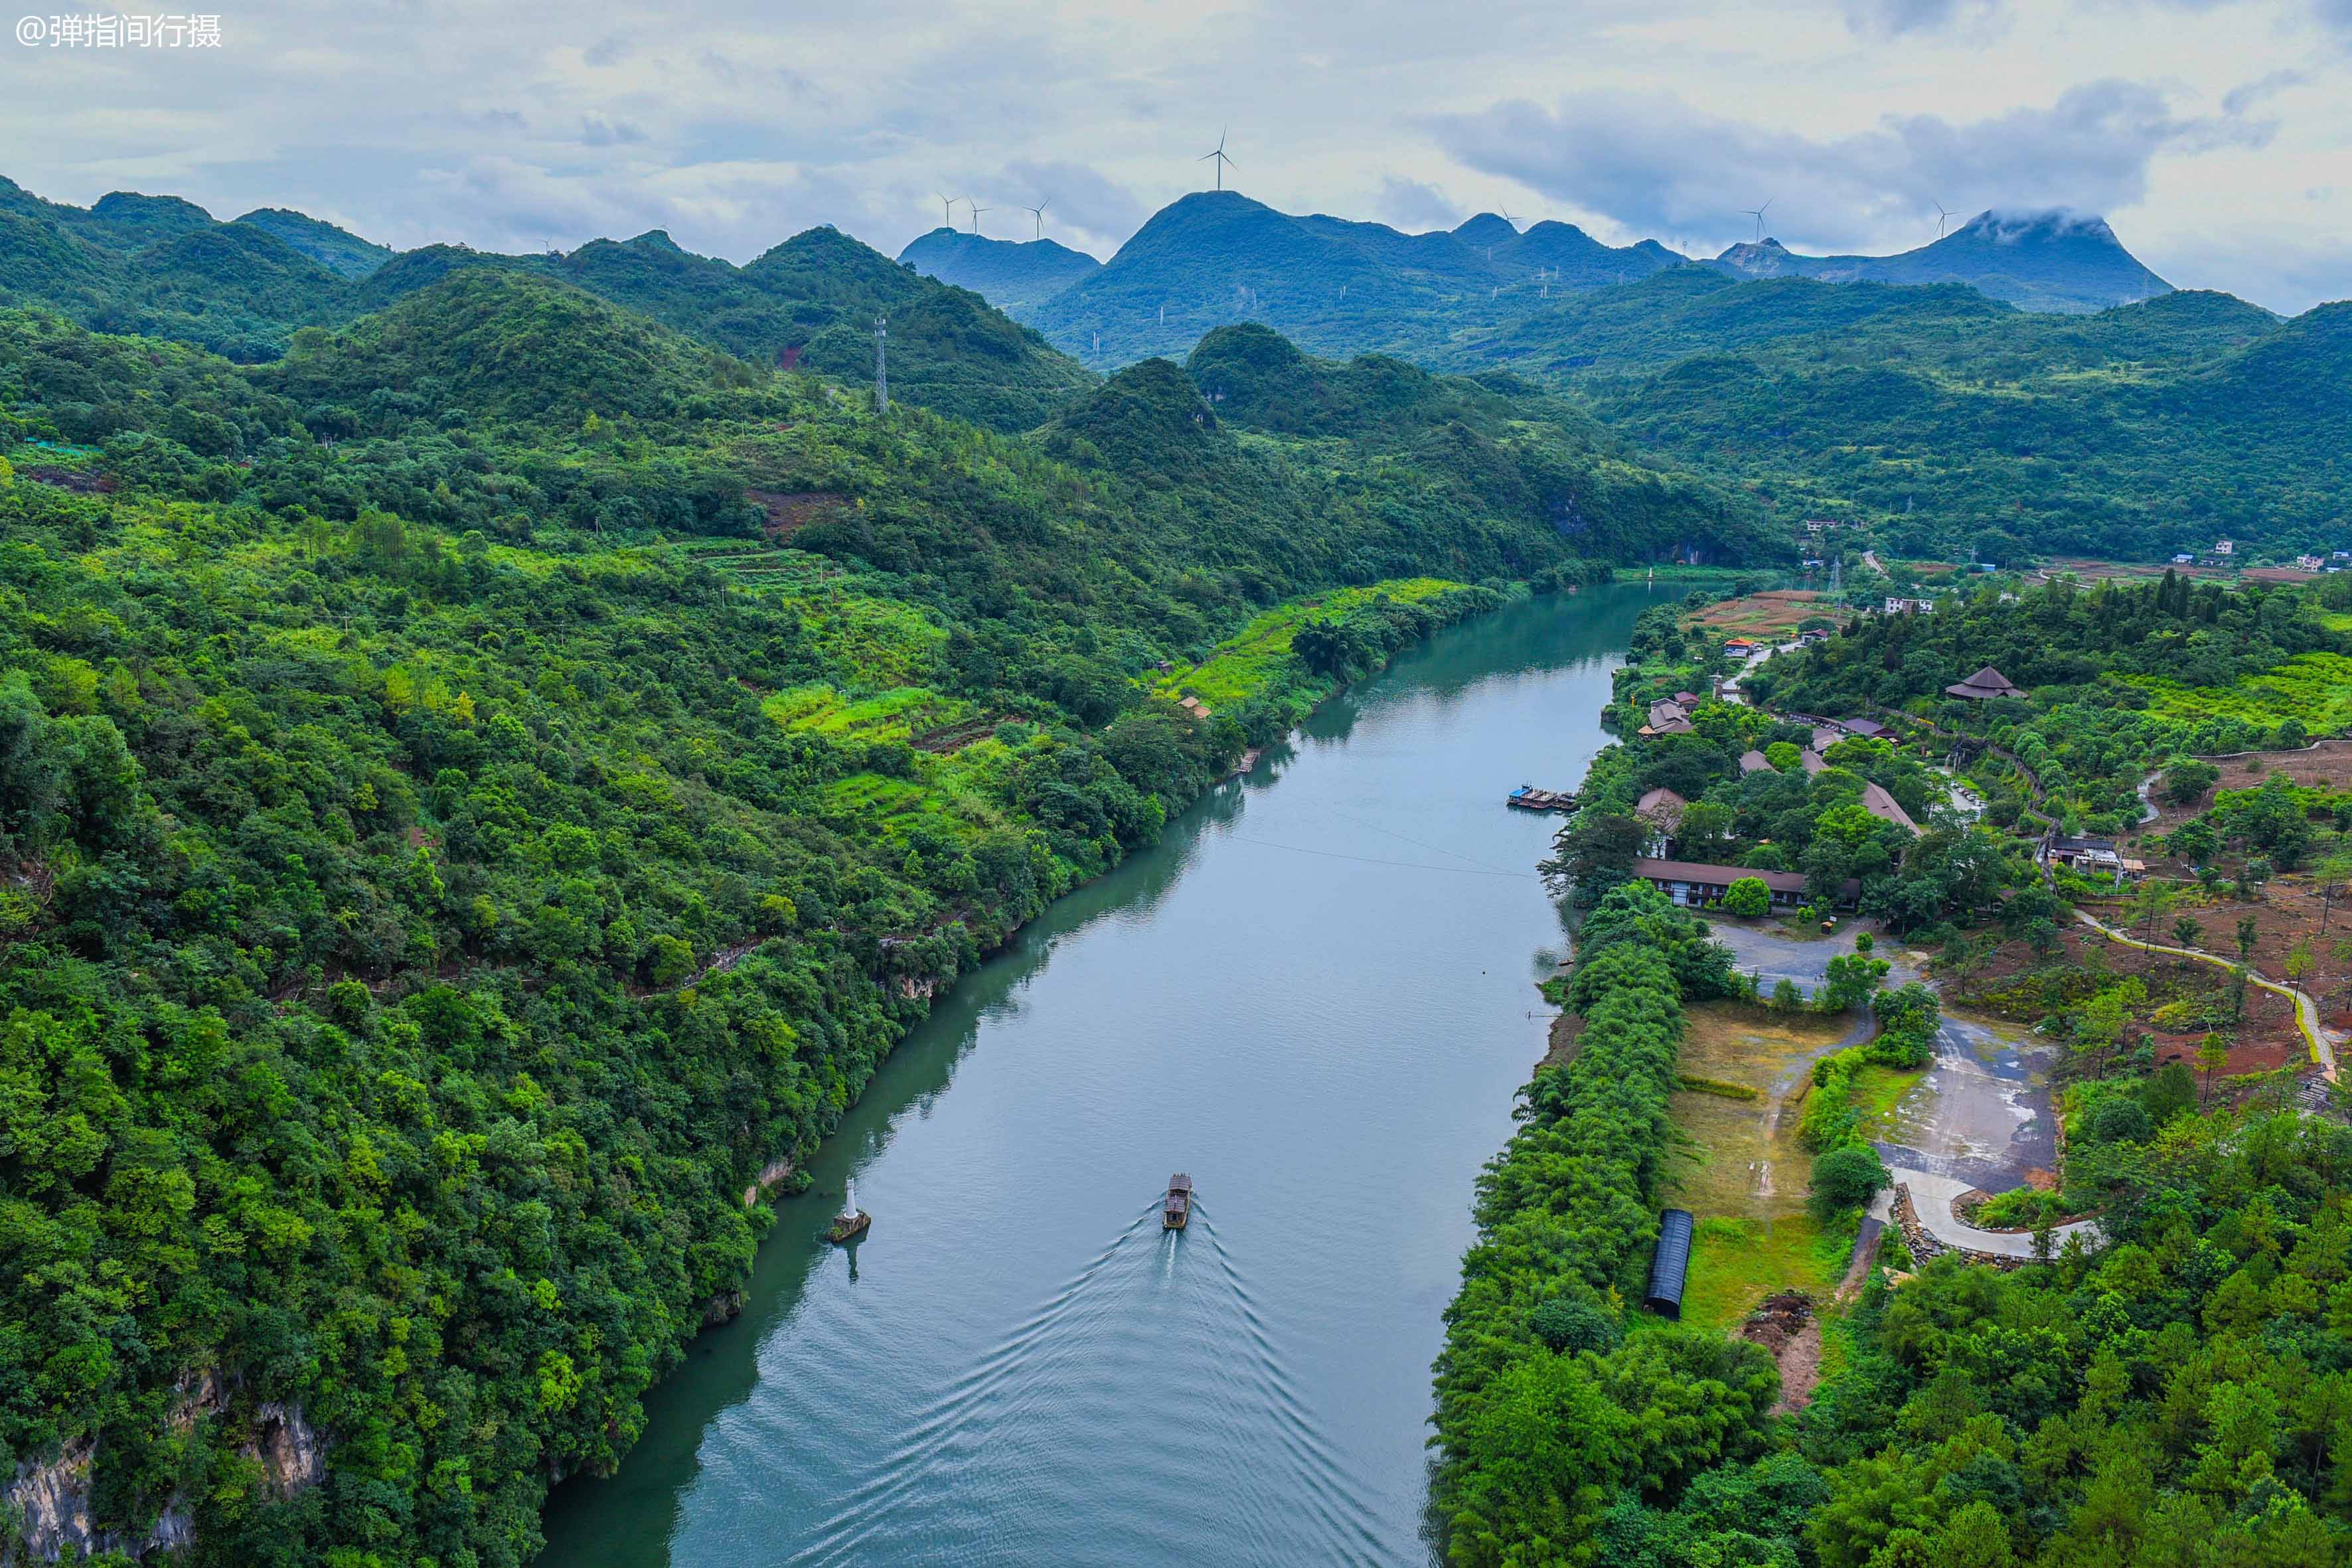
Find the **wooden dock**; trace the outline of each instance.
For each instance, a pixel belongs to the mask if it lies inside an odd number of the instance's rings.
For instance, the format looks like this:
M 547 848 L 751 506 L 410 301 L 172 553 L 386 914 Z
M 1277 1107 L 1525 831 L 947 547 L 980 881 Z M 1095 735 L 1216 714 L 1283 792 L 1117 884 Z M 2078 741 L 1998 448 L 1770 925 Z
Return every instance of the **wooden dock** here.
M 1539 789 L 1528 784 L 1523 784 L 1507 795 L 1506 803 L 1510 808 L 1539 812 L 1568 811 L 1575 809 L 1578 800 L 1574 793 Z

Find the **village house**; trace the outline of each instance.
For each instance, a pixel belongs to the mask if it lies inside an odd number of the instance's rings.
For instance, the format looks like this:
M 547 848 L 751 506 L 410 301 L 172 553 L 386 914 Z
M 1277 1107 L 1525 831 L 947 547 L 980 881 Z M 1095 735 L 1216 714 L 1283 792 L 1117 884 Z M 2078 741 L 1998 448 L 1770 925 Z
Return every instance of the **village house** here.
M 2315 573 L 2323 570 L 2326 565 L 2325 560 L 2317 554 L 2306 553 L 2296 556 L 2296 565 L 2303 570 Z
M 1657 888 L 1678 906 L 1699 906 L 1719 902 L 1733 881 L 1748 878 L 1763 881 L 1770 896 L 1770 908 L 1777 911 L 1790 911 L 1805 905 L 1806 877 L 1801 873 L 1752 869 L 1717 865 L 1645 858 L 1634 860 L 1633 876 Z M 1848 879 L 1841 885 L 1836 902 L 1840 909 L 1852 909 L 1859 901 L 1860 885 L 1857 879 Z
M 1738 760 L 1739 770 L 1743 775 L 1761 772 L 1775 772 L 1769 761 L 1760 751 L 1750 749 L 1742 753 Z
M 1932 613 L 1932 600 L 1927 598 L 1889 595 L 1885 597 L 1883 613 L 1888 616 Z
M 2119 881 L 2137 880 L 2146 876 L 2146 866 L 2142 860 L 2123 856 L 2111 837 L 2062 836 L 2054 826 L 2046 832 L 2037 849 L 2037 858 L 2045 865 L 2062 865 L 2083 876 L 2108 876 Z
M 1918 826 L 1883 786 L 1872 782 L 1865 784 L 1861 803 L 1866 812 L 1877 819 L 1894 824 L 1915 835 L 1919 832 Z
M 2217 541 L 2212 548 L 2212 554 L 2221 557 L 2231 557 L 2234 552 L 2234 541 L 2224 538 Z
M 1688 733 L 1693 731 L 1686 709 L 1676 701 L 1662 700 L 1652 704 L 1648 712 L 1648 721 L 1637 732 L 1645 736 Z
M 1659 786 L 1645 793 L 1635 805 L 1634 816 L 1653 831 L 1653 847 L 1661 854 L 1671 852 L 1672 843 L 1689 802 L 1673 791 Z

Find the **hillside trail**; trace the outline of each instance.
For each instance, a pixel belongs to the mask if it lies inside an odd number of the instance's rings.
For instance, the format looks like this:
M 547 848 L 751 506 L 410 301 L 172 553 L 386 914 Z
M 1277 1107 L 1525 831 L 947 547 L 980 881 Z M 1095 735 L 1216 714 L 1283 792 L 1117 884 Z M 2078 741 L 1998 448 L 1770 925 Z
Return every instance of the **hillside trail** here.
M 2290 1000 L 2294 1005 L 2298 1024 L 2326 1081 L 2333 1085 L 2338 1078 L 2334 1041 L 2323 1026 L 2315 1001 L 2301 990 L 2269 979 L 2249 966 L 2244 972 L 2250 983 Z M 2199 950 L 2147 942 L 2124 934 L 2084 910 L 2076 910 L 2076 919 L 2110 941 L 2146 952 L 2180 956 L 2227 969 L 2238 968 L 2221 957 Z

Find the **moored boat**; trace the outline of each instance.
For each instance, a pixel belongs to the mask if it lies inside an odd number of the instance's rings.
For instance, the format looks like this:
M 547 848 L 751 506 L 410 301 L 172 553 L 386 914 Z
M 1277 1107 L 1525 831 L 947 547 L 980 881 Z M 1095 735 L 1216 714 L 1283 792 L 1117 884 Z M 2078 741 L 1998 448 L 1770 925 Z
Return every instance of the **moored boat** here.
M 1523 784 L 1507 795 L 1507 805 L 1513 808 L 1540 812 L 1573 810 L 1577 803 L 1574 793 L 1539 789 L 1528 784 Z

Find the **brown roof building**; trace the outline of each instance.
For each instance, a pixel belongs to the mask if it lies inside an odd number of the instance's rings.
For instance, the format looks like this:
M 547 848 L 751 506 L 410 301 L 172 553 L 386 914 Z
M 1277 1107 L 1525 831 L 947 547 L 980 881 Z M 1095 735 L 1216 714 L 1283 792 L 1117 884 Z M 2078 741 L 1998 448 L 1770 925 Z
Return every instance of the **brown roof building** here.
M 2027 694 L 2012 684 L 1995 668 L 1988 665 L 1960 682 L 1948 686 L 1945 689 L 1948 696 L 1971 700 L 2018 699 Z
M 1804 903 L 1807 878 L 1801 873 L 1754 869 L 1664 859 L 1636 858 L 1633 868 L 1634 877 L 1655 885 L 1677 904 L 1702 904 L 1718 901 L 1733 881 L 1748 877 L 1762 881 L 1769 891 L 1773 909 L 1795 909 Z M 1838 901 L 1841 907 L 1852 907 L 1859 900 L 1860 884 L 1857 879 L 1847 879 L 1839 889 Z
M 1636 805 L 1634 816 L 1670 837 L 1676 831 L 1688 803 L 1685 799 L 1671 790 L 1661 787 L 1647 792 Z
M 1750 749 L 1742 753 L 1738 762 L 1742 775 L 1761 772 L 1775 772 L 1768 758 L 1760 751 Z
M 1917 825 L 1887 791 L 1875 783 L 1866 783 L 1861 802 L 1864 809 L 1874 817 L 1898 826 L 1916 835 L 1920 831 Z

